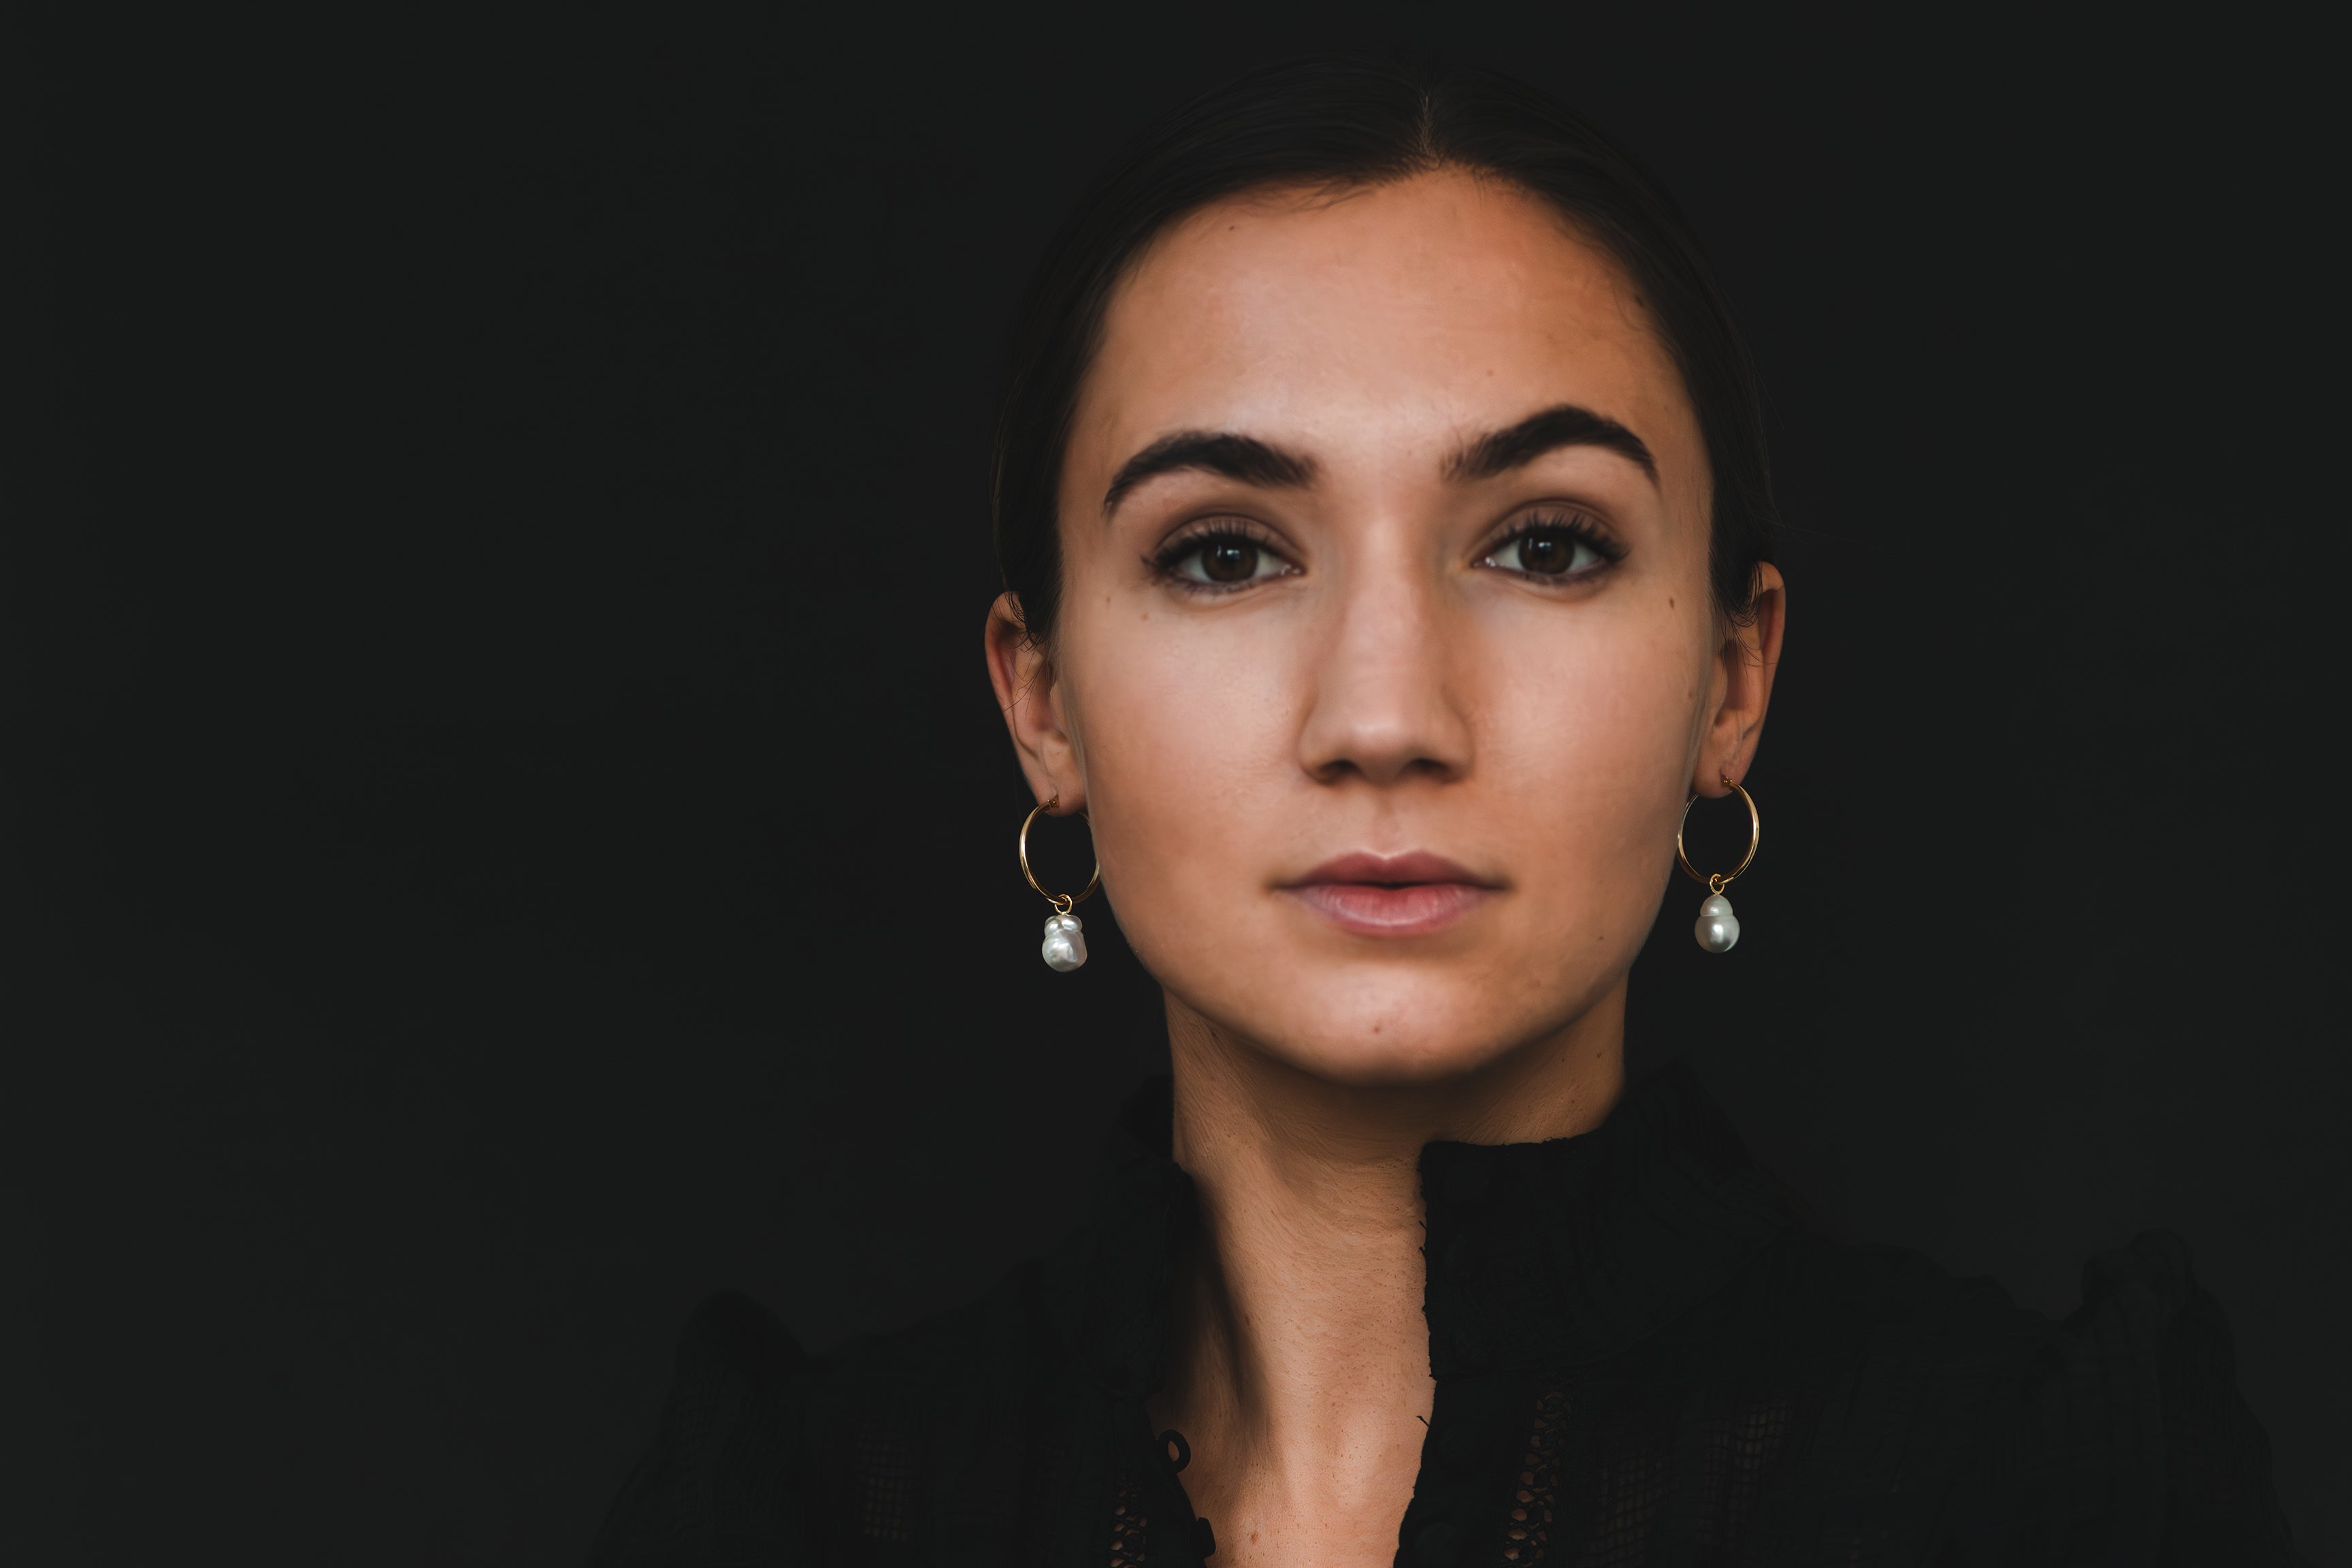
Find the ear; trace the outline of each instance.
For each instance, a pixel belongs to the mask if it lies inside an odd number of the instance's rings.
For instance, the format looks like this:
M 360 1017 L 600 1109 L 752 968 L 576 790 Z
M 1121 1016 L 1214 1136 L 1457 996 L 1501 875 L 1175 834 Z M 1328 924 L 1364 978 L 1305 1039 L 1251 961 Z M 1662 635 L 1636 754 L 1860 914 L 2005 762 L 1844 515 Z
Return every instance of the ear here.
M 1742 781 L 1757 750 L 1781 648 L 1786 610 L 1785 584 L 1776 567 L 1766 562 L 1757 567 L 1754 614 L 1746 625 L 1731 624 L 1715 661 L 1714 682 L 1718 694 L 1717 707 L 1700 743 L 1692 783 L 1696 793 L 1715 798 L 1729 794 L 1722 780 Z
M 991 679 L 1023 770 L 1038 802 L 1059 798 L 1055 815 L 1066 816 L 1083 810 L 1087 803 L 1084 777 L 1064 716 L 1061 687 L 1048 656 L 1028 635 L 1016 595 L 1001 594 L 990 609 L 985 634 L 986 653 Z

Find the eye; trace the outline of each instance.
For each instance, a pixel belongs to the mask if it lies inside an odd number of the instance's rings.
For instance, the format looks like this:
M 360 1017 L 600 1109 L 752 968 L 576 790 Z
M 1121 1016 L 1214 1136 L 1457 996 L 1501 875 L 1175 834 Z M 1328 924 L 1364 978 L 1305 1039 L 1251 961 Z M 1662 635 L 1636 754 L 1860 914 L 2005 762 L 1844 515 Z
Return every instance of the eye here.
M 1506 538 L 1501 544 L 1481 560 L 1479 564 L 1546 579 L 1564 579 L 1585 574 L 1616 558 L 1591 530 L 1575 520 L 1543 518 L 1529 521 Z
M 1229 589 L 1290 574 L 1294 569 L 1270 548 L 1244 533 L 1228 531 L 1190 536 L 1174 542 L 1158 557 L 1155 565 L 1162 574 L 1185 584 L 1216 589 Z

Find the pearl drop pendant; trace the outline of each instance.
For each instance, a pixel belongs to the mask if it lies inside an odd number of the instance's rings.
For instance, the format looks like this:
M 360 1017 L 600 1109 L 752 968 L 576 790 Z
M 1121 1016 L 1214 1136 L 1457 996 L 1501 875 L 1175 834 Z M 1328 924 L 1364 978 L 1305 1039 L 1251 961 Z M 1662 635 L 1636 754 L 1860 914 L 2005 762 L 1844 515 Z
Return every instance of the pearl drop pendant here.
M 1709 952 L 1721 953 L 1729 952 L 1738 942 L 1741 925 L 1734 914 L 1730 901 L 1720 893 L 1712 893 L 1703 901 L 1694 930 L 1698 945 Z
M 1087 953 L 1081 921 L 1072 914 L 1056 913 L 1045 921 L 1041 953 L 1047 966 L 1057 973 L 1071 973 L 1087 963 Z

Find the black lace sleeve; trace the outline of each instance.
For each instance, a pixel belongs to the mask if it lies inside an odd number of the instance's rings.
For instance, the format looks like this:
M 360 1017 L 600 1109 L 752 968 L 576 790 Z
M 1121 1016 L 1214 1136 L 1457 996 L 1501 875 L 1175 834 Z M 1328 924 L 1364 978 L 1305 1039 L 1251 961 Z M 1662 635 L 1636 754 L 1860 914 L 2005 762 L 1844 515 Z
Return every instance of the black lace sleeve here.
M 814 1482 L 807 1449 L 805 1407 L 810 1363 L 803 1351 L 770 1313 L 743 1296 L 730 1292 L 715 1296 L 699 1308 L 680 1335 L 675 1383 L 652 1448 L 629 1477 L 605 1521 L 589 1560 L 592 1568 L 718 1568 L 721 1564 L 792 1564 L 815 1561 Z

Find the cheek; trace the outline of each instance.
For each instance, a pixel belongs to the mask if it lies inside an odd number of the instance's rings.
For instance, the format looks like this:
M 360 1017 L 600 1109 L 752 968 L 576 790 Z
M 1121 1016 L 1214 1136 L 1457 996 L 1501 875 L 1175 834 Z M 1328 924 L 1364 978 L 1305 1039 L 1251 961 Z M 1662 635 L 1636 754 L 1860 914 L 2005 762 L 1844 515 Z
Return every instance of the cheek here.
M 1277 819 L 1273 797 L 1306 782 L 1298 771 L 1295 743 L 1304 682 L 1295 668 L 1295 652 L 1274 628 L 1226 619 L 1214 626 L 1146 608 L 1096 606 L 1066 621 L 1067 709 L 1087 784 L 1090 813 L 1108 883 L 1127 889 L 1122 921 L 1195 901 L 1213 885 L 1251 875 L 1247 861 L 1264 857 L 1256 839 Z
M 1553 908 L 1604 904 L 1620 899 L 1646 920 L 1646 899 L 1683 799 L 1695 747 L 1704 664 L 1698 631 L 1679 616 L 1594 616 L 1570 634 L 1539 638 L 1497 637 L 1485 652 L 1479 721 L 1479 796 L 1496 827 L 1510 836 L 1509 850 L 1525 893 Z

